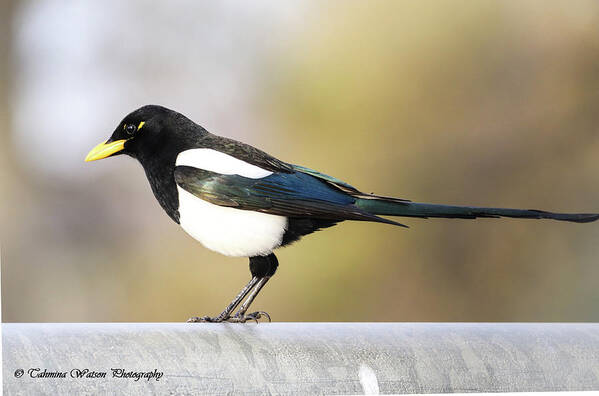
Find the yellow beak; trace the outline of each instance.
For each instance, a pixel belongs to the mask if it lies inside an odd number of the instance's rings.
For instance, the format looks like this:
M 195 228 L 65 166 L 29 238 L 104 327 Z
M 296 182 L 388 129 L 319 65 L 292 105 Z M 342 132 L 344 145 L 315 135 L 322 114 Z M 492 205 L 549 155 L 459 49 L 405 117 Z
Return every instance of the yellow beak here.
M 101 143 L 94 147 L 88 154 L 85 159 L 85 162 L 93 161 L 105 158 L 111 155 L 124 149 L 124 145 L 126 141 L 125 139 L 107 143 Z

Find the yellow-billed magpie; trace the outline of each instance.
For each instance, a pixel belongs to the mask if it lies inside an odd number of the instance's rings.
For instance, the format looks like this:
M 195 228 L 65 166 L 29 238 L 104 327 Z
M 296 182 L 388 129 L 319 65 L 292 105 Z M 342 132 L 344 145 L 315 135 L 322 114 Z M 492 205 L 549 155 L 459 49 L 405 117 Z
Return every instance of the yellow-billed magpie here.
M 249 257 L 252 279 L 218 317 L 195 317 L 188 320 L 194 322 L 243 322 L 269 316 L 264 312 L 247 313 L 250 304 L 279 266 L 273 251 L 317 230 L 348 220 L 372 221 L 406 227 L 399 223 L 379 216 L 429 217 L 472 219 L 480 217 L 492 218 L 505 217 L 560 220 L 581 223 L 596 221 L 599 214 L 569 214 L 530 210 L 440 205 L 412 202 L 407 200 L 367 194 L 338 179 L 302 166 L 285 163 L 264 152 L 246 144 L 212 134 L 183 115 L 161 106 L 147 105 L 130 113 L 118 125 L 109 139 L 92 149 L 85 160 L 92 161 L 120 154 L 126 154 L 138 160 L 143 167 L 156 199 L 169 216 L 194 238 L 210 249 L 228 256 Z

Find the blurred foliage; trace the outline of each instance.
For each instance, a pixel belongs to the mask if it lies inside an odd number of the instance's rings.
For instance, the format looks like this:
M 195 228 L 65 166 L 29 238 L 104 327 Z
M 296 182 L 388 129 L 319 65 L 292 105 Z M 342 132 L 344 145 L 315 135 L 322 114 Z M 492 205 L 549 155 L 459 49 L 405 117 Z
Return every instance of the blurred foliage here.
M 247 17 L 255 23 L 236 27 L 220 38 L 224 47 L 201 49 L 207 35 L 182 34 L 173 18 L 164 22 L 179 34 L 163 35 L 158 47 L 177 41 L 177 47 L 195 48 L 198 78 L 188 82 L 192 88 L 211 79 L 202 68 L 205 58 L 226 69 L 225 59 L 235 63 L 236 52 L 250 46 L 252 55 L 240 67 L 247 80 L 229 95 L 247 97 L 231 107 L 189 111 L 167 102 L 213 132 L 249 142 L 284 160 L 324 171 L 369 192 L 427 202 L 545 209 L 559 211 L 597 211 L 599 150 L 599 4 L 595 1 L 560 2 L 534 1 L 442 1 L 304 2 L 283 30 L 268 31 L 259 24 L 278 3 L 262 3 L 264 15 Z M 253 306 L 268 311 L 276 321 L 599 321 L 599 244 L 599 226 L 524 220 L 407 220 L 409 230 L 378 224 L 346 223 L 310 236 L 279 252 L 280 269 Z M 4 128 L 2 148 L 2 305 L 4 321 L 182 321 L 191 315 L 218 314 L 248 279 L 247 259 L 222 257 L 203 248 L 170 221 L 155 202 L 141 170 L 129 159 L 113 159 L 94 166 L 77 162 L 91 176 L 84 178 L 48 177 L 42 168 L 29 167 L 26 154 L 16 155 L 10 143 L 15 129 Z M 145 88 L 163 91 L 175 74 L 178 58 L 161 57 L 155 46 L 141 48 L 142 61 L 134 65 Z M 91 130 L 89 146 L 104 138 L 134 103 L 110 108 L 114 118 Z M 231 11 L 243 15 L 251 5 L 230 2 L 223 12 L 194 8 L 197 16 L 207 11 L 215 27 L 225 23 Z M 150 61 L 154 56 L 174 66 L 158 76 Z M 158 40 L 148 25 L 134 34 Z M 259 40 L 241 39 L 249 34 L 247 29 L 257 29 Z M 18 95 L 19 87 L 1 93 L 10 99 Z M 12 74 L 28 67 L 15 60 Z M 134 93 L 143 100 L 145 90 Z M 217 94 L 207 100 L 220 101 Z

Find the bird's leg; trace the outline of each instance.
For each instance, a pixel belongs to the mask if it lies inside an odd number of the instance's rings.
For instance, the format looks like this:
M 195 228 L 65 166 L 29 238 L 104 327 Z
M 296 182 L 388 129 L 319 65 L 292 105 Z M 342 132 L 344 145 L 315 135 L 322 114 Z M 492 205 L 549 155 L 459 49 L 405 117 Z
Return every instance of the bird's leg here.
M 270 322 L 270 315 L 263 311 L 254 312 L 246 315 L 247 310 L 261 290 L 268 281 L 275 273 L 278 267 L 278 261 L 275 255 L 271 253 L 267 256 L 258 256 L 250 258 L 250 270 L 253 276 L 260 278 L 254 289 L 243 303 L 235 315 L 231 317 L 228 321 L 242 323 L 248 320 L 257 320 L 265 316 Z
M 268 281 L 271 277 L 265 277 L 261 278 L 254 289 L 240 307 L 236 314 L 232 317 L 231 317 L 229 321 L 234 322 L 244 322 L 248 320 L 254 320 L 257 322 L 259 318 L 266 317 L 270 323 L 271 320 L 270 315 L 263 311 L 259 311 L 251 313 L 246 315 L 247 310 L 254 300 L 260 291 Z
M 249 282 L 240 292 L 226 308 L 216 317 L 202 316 L 204 317 L 194 317 L 190 318 L 187 322 L 206 322 L 219 323 L 228 320 L 231 316 L 231 314 L 240 303 L 248 294 L 251 290 L 261 279 L 255 276 L 254 275 Z
M 192 317 L 187 322 L 204 322 L 219 323 L 225 321 L 238 323 L 242 323 L 248 320 L 257 320 L 262 317 L 267 317 L 270 322 L 270 317 L 267 313 L 262 311 L 256 312 L 246 315 L 247 310 L 260 291 L 267 282 L 274 274 L 278 266 L 278 261 L 275 255 L 272 253 L 266 256 L 258 256 L 250 257 L 250 271 L 253 277 L 250 281 L 220 315 L 216 317 Z M 238 312 L 233 316 L 230 315 L 241 302 L 251 292 L 248 298 L 244 301 Z

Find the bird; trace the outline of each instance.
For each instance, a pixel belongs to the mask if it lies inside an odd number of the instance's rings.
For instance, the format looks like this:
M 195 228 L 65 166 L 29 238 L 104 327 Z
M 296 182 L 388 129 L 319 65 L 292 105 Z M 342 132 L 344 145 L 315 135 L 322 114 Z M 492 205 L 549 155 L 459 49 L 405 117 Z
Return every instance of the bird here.
M 599 213 L 559 213 L 537 210 L 445 205 L 413 202 L 409 200 L 366 193 L 339 179 L 309 168 L 282 161 L 250 145 L 228 138 L 214 135 L 182 114 L 159 105 L 146 105 L 126 115 L 118 125 L 108 140 L 95 146 L 85 158 L 86 162 L 124 154 L 136 159 L 142 166 L 155 197 L 168 216 L 193 238 L 209 249 L 227 256 L 249 258 L 250 280 L 218 316 L 193 316 L 187 322 L 224 322 L 241 323 L 271 318 L 265 310 L 248 313 L 249 306 L 278 269 L 279 263 L 273 251 L 297 241 L 304 236 L 349 220 L 381 223 L 401 227 L 408 226 L 382 216 L 426 218 L 453 218 L 464 219 L 508 217 L 530 219 L 549 219 L 579 223 L 593 222 L 599 219 Z

